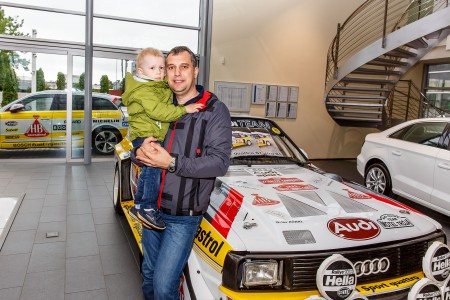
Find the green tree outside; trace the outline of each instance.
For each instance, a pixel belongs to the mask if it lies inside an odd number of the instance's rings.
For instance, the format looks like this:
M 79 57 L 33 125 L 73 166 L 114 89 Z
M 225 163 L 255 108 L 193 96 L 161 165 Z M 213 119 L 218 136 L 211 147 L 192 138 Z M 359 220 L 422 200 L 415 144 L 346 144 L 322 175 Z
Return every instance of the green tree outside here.
M 85 74 L 84 72 L 80 75 L 78 83 L 78 89 L 82 90 L 82 91 L 84 90 L 85 80 Z
M 110 82 L 108 77 L 107 75 L 103 75 L 100 80 L 100 93 L 108 93 L 109 91 L 110 86 Z
M 42 69 L 43 68 L 39 68 L 36 73 L 36 91 L 41 91 L 46 90 L 46 85 L 45 81 L 44 72 Z
M 57 90 L 64 90 L 66 87 L 66 81 L 65 76 L 62 72 L 58 72 L 57 74 L 57 78 L 56 82 Z

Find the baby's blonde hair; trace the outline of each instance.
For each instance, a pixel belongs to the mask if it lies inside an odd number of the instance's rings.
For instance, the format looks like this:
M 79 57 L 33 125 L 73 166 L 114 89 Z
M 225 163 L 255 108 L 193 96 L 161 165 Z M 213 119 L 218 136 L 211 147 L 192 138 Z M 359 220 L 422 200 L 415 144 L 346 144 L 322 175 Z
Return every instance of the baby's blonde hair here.
M 165 58 L 163 53 L 159 50 L 154 48 L 149 47 L 141 50 L 139 52 L 136 58 L 136 67 L 141 67 L 144 57 L 148 55 L 164 58 Z

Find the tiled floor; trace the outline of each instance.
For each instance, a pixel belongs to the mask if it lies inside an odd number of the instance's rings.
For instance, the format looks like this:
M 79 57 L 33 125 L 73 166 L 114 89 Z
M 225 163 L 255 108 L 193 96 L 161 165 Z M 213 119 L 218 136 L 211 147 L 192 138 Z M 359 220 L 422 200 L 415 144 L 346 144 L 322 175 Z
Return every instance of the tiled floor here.
M 140 287 L 142 282 L 136 257 L 133 253 L 133 244 L 128 241 L 129 229 L 122 225 L 123 219 L 115 214 L 112 204 L 113 161 L 85 165 L 74 165 L 62 163 L 8 162 L 0 162 L 0 197 L 25 195 L 18 212 L 0 252 L 0 300 L 31 299 L 36 300 L 69 299 L 143 299 Z M 47 232 L 58 232 L 59 236 L 47 238 Z

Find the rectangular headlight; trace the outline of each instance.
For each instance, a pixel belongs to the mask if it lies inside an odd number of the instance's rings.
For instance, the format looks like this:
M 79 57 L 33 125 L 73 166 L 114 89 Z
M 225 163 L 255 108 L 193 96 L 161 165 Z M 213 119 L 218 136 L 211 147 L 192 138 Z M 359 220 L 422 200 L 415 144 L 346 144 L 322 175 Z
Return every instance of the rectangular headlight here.
M 262 261 L 250 261 L 244 262 L 243 267 L 243 285 L 248 287 L 252 286 L 267 285 L 279 285 L 279 267 L 278 262 L 274 260 Z

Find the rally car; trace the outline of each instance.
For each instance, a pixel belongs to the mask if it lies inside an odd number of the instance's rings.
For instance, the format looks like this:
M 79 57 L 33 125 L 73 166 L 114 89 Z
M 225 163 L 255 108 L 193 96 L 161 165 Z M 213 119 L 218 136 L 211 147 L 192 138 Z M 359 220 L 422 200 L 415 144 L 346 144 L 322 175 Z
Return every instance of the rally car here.
M 308 162 L 306 154 L 285 133 L 278 125 L 269 119 L 237 116 L 232 118 L 232 128 L 236 131 L 260 132 L 262 128 L 271 134 L 270 139 L 274 142 L 271 146 L 258 147 L 256 143 L 248 147 L 237 147 L 232 150 L 231 166 L 225 176 L 217 178 L 212 192 L 210 205 L 198 230 L 192 252 L 180 281 L 180 299 L 409 299 L 441 299 L 443 291 L 448 293 L 450 260 L 446 237 L 440 224 L 415 210 L 384 196 L 376 194 L 337 175 L 325 173 Z M 113 204 L 117 212 L 125 214 L 139 246 L 141 226 L 130 218 L 128 211 L 133 204 L 133 195 L 140 169 L 130 161 L 131 143 L 125 138 L 116 148 Z
M 0 149 L 48 148 L 60 148 L 66 146 L 67 98 L 67 91 L 43 91 L 28 95 L 0 108 Z M 115 145 L 126 135 L 128 128 L 127 116 L 125 107 L 121 105 L 121 97 L 106 94 L 92 93 L 92 148 L 96 153 L 108 155 L 113 153 Z M 72 101 L 72 139 L 74 147 L 83 147 L 84 131 L 84 92 L 73 91 Z

